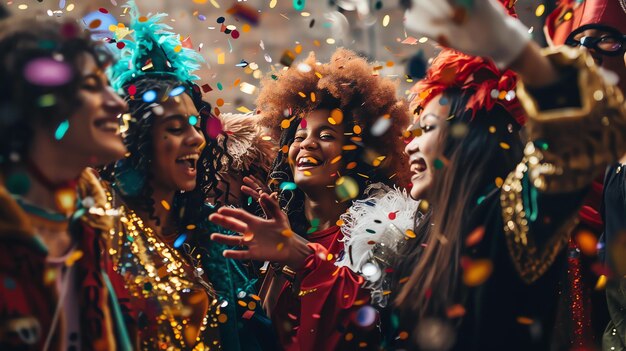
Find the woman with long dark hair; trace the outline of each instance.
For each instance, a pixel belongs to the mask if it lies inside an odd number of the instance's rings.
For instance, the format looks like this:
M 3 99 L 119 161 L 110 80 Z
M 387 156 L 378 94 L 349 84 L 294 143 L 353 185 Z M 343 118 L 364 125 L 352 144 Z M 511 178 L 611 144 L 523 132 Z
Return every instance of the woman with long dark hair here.
M 430 207 L 416 231 L 423 245 L 407 245 L 398 265 L 396 305 L 410 337 L 407 342 L 422 349 L 445 349 L 482 350 L 489 349 L 542 350 L 551 348 L 561 277 L 566 268 L 566 248 L 570 232 L 576 223 L 576 213 L 591 182 L 604 165 L 624 153 L 625 116 L 622 96 L 601 80 L 591 61 L 569 52 L 541 56 L 535 44 L 530 43 L 523 25 L 505 13 L 505 7 L 493 0 L 476 1 L 472 4 L 416 0 L 406 17 L 407 26 L 453 47 L 478 55 L 492 57 L 494 61 L 446 50 L 435 60 L 425 80 L 415 87 L 419 135 L 407 147 L 413 173 L 412 196 L 429 199 Z M 512 117 L 521 115 L 514 103 L 519 98 L 529 119 L 527 132 L 530 140 L 522 150 Z M 514 91 L 515 84 L 505 84 L 510 72 L 503 70 L 510 66 L 520 73 L 525 84 Z M 477 41 L 470 40 L 479 33 L 490 33 Z M 434 333 L 446 336 L 442 338 L 428 337 Z M 454 18 L 455 14 L 464 13 L 464 19 Z
M 109 71 L 113 86 L 122 92 L 129 105 L 129 115 L 125 116 L 122 128 L 129 154 L 110 168 L 106 177 L 110 182 L 112 207 L 121 209 L 119 227 L 111 237 L 109 250 L 132 295 L 133 302 L 141 311 L 139 319 L 141 349 L 149 350 L 172 346 L 187 350 L 261 350 L 264 341 L 271 345 L 271 335 L 261 327 L 270 325 L 259 306 L 255 307 L 254 283 L 240 263 L 221 257 L 222 246 L 208 240 L 208 233 L 223 230 L 208 222 L 207 216 L 215 210 L 208 202 L 212 194 L 219 196 L 217 175 L 226 156 L 225 142 L 218 143 L 215 136 L 221 132 L 220 122 L 211 113 L 211 106 L 202 100 L 200 88 L 192 82 L 199 79 L 193 74 L 202 61 L 202 57 L 191 49 L 183 48 L 178 36 L 170 32 L 168 26 L 160 22 L 166 14 L 157 14 L 143 19 L 134 4 L 129 2 L 132 35 L 124 40 L 125 47 L 117 64 Z
M 264 124 L 280 135 L 280 152 L 268 180 L 276 195 L 262 194 L 258 198 L 267 218 L 257 217 L 239 209 L 220 208 L 209 220 L 244 235 L 240 236 L 212 235 L 212 239 L 230 245 L 243 245 L 248 249 L 224 251 L 224 256 L 240 259 L 266 260 L 273 262 L 266 283 L 265 305 L 275 325 L 283 348 L 289 350 L 341 350 L 378 347 L 379 341 L 375 325 L 377 318 L 375 310 L 369 305 L 370 292 L 363 288 L 364 279 L 346 267 L 338 267 L 337 261 L 354 253 L 344 251 L 341 217 L 355 199 L 363 198 L 370 183 L 403 184 L 407 181 L 402 172 L 395 174 L 403 160 L 401 134 L 407 120 L 405 108 L 396 97 L 394 84 L 389 80 L 372 74 L 372 66 L 348 50 L 338 49 L 328 63 L 318 64 L 313 53 L 303 62 L 279 74 L 276 80 L 269 78 L 265 80 L 257 102 Z M 243 187 L 246 193 L 253 195 L 254 189 Z

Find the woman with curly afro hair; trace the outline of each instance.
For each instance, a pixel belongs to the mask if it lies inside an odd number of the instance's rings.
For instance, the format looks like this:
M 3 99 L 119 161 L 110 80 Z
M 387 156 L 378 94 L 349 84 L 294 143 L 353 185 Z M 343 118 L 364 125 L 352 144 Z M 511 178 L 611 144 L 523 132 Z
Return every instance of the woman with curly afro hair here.
M 303 62 L 265 80 L 257 102 L 262 124 L 280 135 L 279 154 L 270 173 L 269 185 L 275 192 L 270 195 L 262 191 L 262 184 L 255 184 L 255 188 L 244 186 L 241 190 L 259 201 L 267 218 L 257 217 L 239 209 L 220 208 L 209 220 L 244 235 L 238 236 L 212 235 L 212 239 L 230 245 L 243 245 L 248 249 L 224 251 L 225 257 L 270 261 L 273 265 L 264 283 L 265 307 L 273 321 L 284 350 L 342 350 L 378 347 L 379 333 L 373 331 L 377 313 L 369 304 L 369 291 L 363 288 L 364 280 L 347 267 L 339 267 L 336 263 L 345 254 L 340 217 L 357 200 L 365 196 L 365 190 L 370 184 L 380 182 L 390 185 L 405 185 L 407 181 L 403 174 L 395 173 L 404 162 L 402 132 L 408 121 L 407 109 L 396 96 L 396 85 L 391 81 L 376 75 L 373 67 L 350 51 L 339 48 L 328 63 L 318 64 L 313 53 Z

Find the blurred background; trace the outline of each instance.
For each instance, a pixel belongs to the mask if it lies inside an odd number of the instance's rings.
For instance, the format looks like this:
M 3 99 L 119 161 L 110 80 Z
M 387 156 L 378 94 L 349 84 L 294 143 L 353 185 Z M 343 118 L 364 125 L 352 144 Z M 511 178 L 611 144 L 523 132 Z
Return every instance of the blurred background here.
M 255 110 L 254 103 L 262 78 L 306 57 L 310 51 L 315 51 L 318 61 L 327 61 L 338 46 L 352 49 L 375 63 L 374 74 L 390 77 L 398 82 L 398 94 L 404 95 L 409 87 L 423 75 L 429 59 L 438 52 L 434 43 L 423 38 L 410 37 L 403 29 L 403 13 L 398 0 L 250 0 L 246 1 L 228 0 L 135 0 L 142 14 L 162 12 L 169 13 L 168 21 L 175 31 L 204 56 L 206 62 L 200 73 L 205 99 L 222 112 L 246 112 Z M 0 0 L 12 16 L 34 17 L 77 18 L 86 26 L 109 38 L 113 33 L 108 29 L 113 25 L 128 24 L 128 17 L 123 7 L 125 0 Z M 544 47 L 545 41 L 542 28 L 545 16 L 555 7 L 554 1 L 518 0 L 516 7 L 520 19 L 530 28 L 533 38 Z

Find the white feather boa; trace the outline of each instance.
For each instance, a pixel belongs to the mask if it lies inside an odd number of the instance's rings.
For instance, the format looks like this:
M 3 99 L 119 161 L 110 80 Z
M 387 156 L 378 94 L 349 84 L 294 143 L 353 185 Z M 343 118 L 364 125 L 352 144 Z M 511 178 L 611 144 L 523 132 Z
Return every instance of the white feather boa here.
M 342 223 L 341 230 L 344 235 L 344 254 L 335 264 L 341 267 L 348 267 L 354 272 L 363 276 L 366 280 L 365 287 L 371 290 L 372 302 L 382 307 L 386 306 L 387 298 L 385 291 L 389 289 L 389 278 L 386 273 L 391 260 L 397 253 L 398 248 L 407 238 L 406 234 L 407 230 L 413 230 L 415 223 L 414 219 L 420 202 L 411 199 L 406 190 L 393 189 L 381 183 L 369 185 L 365 192 L 367 198 L 355 201 L 348 211 L 341 216 Z

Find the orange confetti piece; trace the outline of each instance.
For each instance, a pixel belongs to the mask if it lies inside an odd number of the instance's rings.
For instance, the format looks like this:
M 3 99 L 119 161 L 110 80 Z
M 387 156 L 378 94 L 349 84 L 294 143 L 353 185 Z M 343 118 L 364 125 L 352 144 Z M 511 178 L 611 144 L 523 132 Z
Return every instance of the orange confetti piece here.
M 357 148 L 357 146 L 355 145 L 344 145 L 342 148 L 342 150 L 347 151 L 356 150 Z
M 346 167 L 346 169 L 351 170 L 349 169 L 353 169 L 357 166 L 357 162 L 350 162 Z
M 218 98 L 216 101 L 216 105 L 220 107 L 224 105 L 225 102 L 224 101 L 222 98 Z
M 607 276 L 605 275 L 600 275 L 598 278 L 598 279 L 594 288 L 596 290 L 601 290 L 605 289 L 607 281 Z
M 490 260 L 486 259 L 478 259 L 473 261 L 469 260 L 467 265 L 464 270 L 463 275 L 463 281 L 465 285 L 472 287 L 478 286 L 484 283 L 490 276 L 493 271 L 493 264 Z
M 403 331 L 398 334 L 398 338 L 401 340 L 405 340 L 408 339 L 409 335 L 409 333 L 405 331 Z
M 218 322 L 222 324 L 226 323 L 228 319 L 228 316 L 225 314 L 220 314 L 218 317 Z
M 186 226 L 186 229 L 189 230 L 193 230 L 197 227 L 193 224 L 190 224 Z
M 289 146 L 288 145 L 284 145 L 281 149 L 282 152 L 284 153 L 288 153 L 289 149 Z
M 284 243 L 282 242 L 280 243 L 278 243 L 276 247 L 277 252 L 278 251 L 281 251 L 284 247 Z
M 347 333 L 345 336 L 345 340 L 348 341 L 349 341 L 353 340 L 354 336 L 353 333 Z
M 254 237 L 254 233 L 250 232 L 247 232 L 243 234 L 243 240 L 244 242 L 248 242 L 252 241 Z
M 401 278 L 399 281 L 400 284 L 402 284 L 406 283 L 409 279 L 409 277 L 403 277 L 405 278 Z
M 314 92 L 311 92 L 310 97 L 311 101 L 314 102 L 316 101 L 316 96 Z
M 337 163 L 338 162 L 342 159 L 342 155 L 339 155 L 332 159 L 330 163 L 333 164 Z
M 533 319 L 524 316 L 520 316 L 516 318 L 516 321 L 520 324 L 526 325 L 530 325 L 534 323 Z
M 238 299 L 238 304 L 243 307 L 247 307 L 247 303 L 245 301 L 239 300 Z
M 249 310 L 255 310 L 257 306 L 256 302 L 252 301 L 250 301 L 247 306 Z
M 583 229 L 578 231 L 575 235 L 575 240 L 582 253 L 589 256 L 595 256 L 597 253 L 597 239 L 595 235 L 589 231 Z
M 149 19 L 145 16 L 140 16 L 142 17 L 139 17 L 138 21 L 141 22 L 145 22 Z
M 165 200 L 162 200 L 161 203 L 162 207 L 167 210 L 169 211 L 171 207 L 170 208 L 170 204 Z
M 298 93 L 302 98 L 306 98 L 306 94 L 302 92 L 298 92 Z
M 73 266 L 76 261 L 83 257 L 83 251 L 79 250 L 75 250 L 65 261 L 65 266 L 68 267 Z
M 353 128 L 353 132 L 356 134 L 361 134 L 362 130 L 362 129 L 359 125 L 355 125 Z
M 414 231 L 410 229 L 407 229 L 405 233 L 407 237 L 412 239 L 417 237 L 416 236 L 416 235 Z
M 286 229 L 282 231 L 281 234 L 282 235 L 286 237 L 291 237 L 295 234 L 294 233 L 291 229 Z
M 467 236 L 467 237 L 465 242 L 467 247 L 470 247 L 475 245 L 481 241 L 483 239 L 485 230 L 484 226 L 480 226 L 476 228 Z
M 510 145 L 504 142 L 502 142 L 499 144 L 501 148 L 506 150 L 510 149 Z
M 448 317 L 450 319 L 462 317 L 466 312 L 465 308 L 461 305 L 460 304 L 456 304 L 456 305 L 451 306 L 447 309 L 446 313 Z

